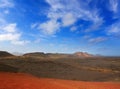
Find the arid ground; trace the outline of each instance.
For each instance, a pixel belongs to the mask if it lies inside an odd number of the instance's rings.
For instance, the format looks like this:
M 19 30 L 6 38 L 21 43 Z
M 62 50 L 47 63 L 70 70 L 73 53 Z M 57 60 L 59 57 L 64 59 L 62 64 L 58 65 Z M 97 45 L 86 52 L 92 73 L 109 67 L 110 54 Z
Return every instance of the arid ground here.
M 0 75 L 0 89 L 120 89 L 120 83 L 106 82 L 103 83 L 99 82 L 89 82 L 77 81 L 65 80 L 55 79 L 39 78 L 34 77 L 29 75 L 18 73 L 5 73 L 1 72 Z
M 31 54 L 20 56 L 12 56 L 0 57 L 0 89 L 120 89 L 120 57 L 77 57 L 72 55 L 54 54 L 43 54 L 39 53 L 36 55 Z

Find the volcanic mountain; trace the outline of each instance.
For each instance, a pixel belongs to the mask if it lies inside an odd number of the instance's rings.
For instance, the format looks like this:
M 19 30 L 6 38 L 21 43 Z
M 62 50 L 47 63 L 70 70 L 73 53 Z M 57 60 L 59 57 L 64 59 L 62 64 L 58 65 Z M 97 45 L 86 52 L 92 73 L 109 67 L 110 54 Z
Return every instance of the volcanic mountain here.
M 92 57 L 94 56 L 86 52 L 77 52 L 73 54 L 76 56 L 79 57 Z

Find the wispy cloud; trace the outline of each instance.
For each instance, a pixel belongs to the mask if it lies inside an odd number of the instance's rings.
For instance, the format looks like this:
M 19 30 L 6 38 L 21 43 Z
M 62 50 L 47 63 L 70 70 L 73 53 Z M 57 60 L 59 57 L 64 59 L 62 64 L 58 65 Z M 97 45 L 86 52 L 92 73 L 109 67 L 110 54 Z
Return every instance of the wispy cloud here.
M 70 30 L 73 32 L 77 30 L 77 27 L 76 26 L 72 26 Z
M 9 24 L 7 25 L 2 27 L 1 29 L 6 32 L 15 33 L 17 29 L 16 26 L 18 25 L 15 23 L 11 23 L 13 24 Z
M 14 6 L 13 1 L 14 0 L 0 0 L 0 8 L 13 7 Z
M 120 35 L 120 22 L 117 22 L 113 24 L 107 28 L 107 34 L 110 35 Z
M 85 32 L 89 32 L 93 31 L 98 30 L 100 26 L 102 26 L 104 22 L 103 17 L 100 17 L 99 15 L 99 11 L 93 11 L 95 12 L 91 12 L 93 13 L 91 17 L 92 24 L 89 26 L 90 27 L 86 29 Z
M 109 5 L 110 3 L 109 9 L 115 13 L 118 11 L 118 0 L 109 0 Z
M 89 27 L 90 29 L 88 30 L 93 30 L 98 28 L 103 22 L 103 20 L 101 16 L 100 18 L 99 11 L 97 8 L 93 9 L 90 9 L 89 5 L 86 3 L 90 3 L 92 1 L 90 0 L 87 2 L 85 2 L 81 0 L 69 0 L 71 1 L 65 0 L 46 0 L 46 1 L 50 6 L 50 7 L 46 15 L 49 20 L 45 21 L 47 22 L 40 23 L 39 28 L 41 30 L 44 32 L 48 33 L 49 35 L 49 32 L 52 36 L 52 34 L 56 34 L 61 27 L 69 27 L 74 25 L 79 19 L 87 21 L 89 21 L 93 24 Z M 45 25 L 50 25 L 50 27 L 46 27 Z
M 10 8 L 14 8 L 15 5 L 14 4 L 13 0 L 0 0 L 0 25 L 7 23 L 6 18 L 6 17 L 4 16 L 9 15 L 10 11 L 9 10 Z
M 10 42 L 15 45 L 24 45 L 30 43 L 30 41 L 26 40 L 18 40 Z
M 5 14 L 9 14 L 9 10 L 5 10 L 4 12 Z
M 90 38 L 88 41 L 91 43 L 97 43 L 102 42 L 107 40 L 107 38 L 105 37 L 98 37 L 96 38 Z
M 37 27 L 38 27 L 39 23 L 32 23 L 31 25 L 31 29 L 33 29 Z

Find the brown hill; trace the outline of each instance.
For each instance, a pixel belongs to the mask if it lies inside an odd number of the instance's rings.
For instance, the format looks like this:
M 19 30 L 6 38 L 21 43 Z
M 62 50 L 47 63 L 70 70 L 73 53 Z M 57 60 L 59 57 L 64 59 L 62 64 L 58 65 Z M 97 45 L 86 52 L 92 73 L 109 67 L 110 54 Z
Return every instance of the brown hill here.
M 34 57 L 37 58 L 35 57 L 40 58 L 50 58 L 48 59 L 52 58 L 51 59 L 64 58 L 68 58 L 70 54 L 68 56 L 68 54 L 54 53 L 50 53 L 38 52 L 35 52 L 31 53 L 27 53 L 22 56 L 30 57 Z M 71 56 L 73 56 L 72 54 Z
M 86 52 L 77 52 L 73 54 L 75 55 L 73 56 L 82 57 L 92 57 L 94 56 Z
M 46 53 L 46 54 L 42 52 L 36 52 L 32 53 L 27 53 L 22 56 L 35 57 L 41 57 L 54 58 L 69 58 L 73 57 L 71 58 L 78 57 L 92 57 L 94 56 L 86 52 L 77 52 L 73 54 L 69 54 L 55 53 Z
M 42 52 L 34 52 L 32 53 L 27 53 L 22 56 L 44 56 L 46 55 Z
M 13 55 L 5 51 L 0 51 L 0 57 L 9 57 L 13 56 Z

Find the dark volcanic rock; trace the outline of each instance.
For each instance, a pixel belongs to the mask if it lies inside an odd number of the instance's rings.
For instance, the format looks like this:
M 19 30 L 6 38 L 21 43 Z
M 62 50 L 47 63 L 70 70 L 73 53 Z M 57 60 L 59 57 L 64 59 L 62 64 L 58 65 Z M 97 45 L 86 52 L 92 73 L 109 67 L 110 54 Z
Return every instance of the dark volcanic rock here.
M 0 57 L 9 57 L 13 56 L 13 55 L 5 51 L 0 51 Z
M 2 63 L 0 63 L 0 72 L 16 72 L 14 73 L 18 72 L 18 68 L 13 67 Z
M 33 53 L 27 53 L 22 56 L 44 56 L 46 55 L 42 52 L 35 52 Z

